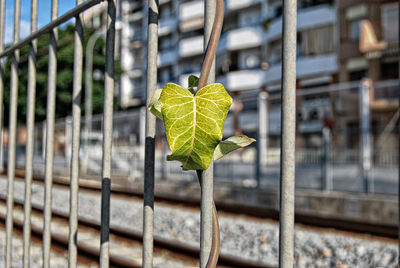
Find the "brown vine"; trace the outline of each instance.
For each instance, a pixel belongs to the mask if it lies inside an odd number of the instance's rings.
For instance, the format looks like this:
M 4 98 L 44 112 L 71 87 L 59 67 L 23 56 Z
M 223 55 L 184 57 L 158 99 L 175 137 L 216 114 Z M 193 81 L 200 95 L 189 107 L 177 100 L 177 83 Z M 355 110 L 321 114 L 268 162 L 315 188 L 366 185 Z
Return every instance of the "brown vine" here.
M 200 76 L 198 86 L 198 90 L 206 85 L 215 56 L 220 37 L 221 34 L 224 16 L 224 0 L 217 0 L 216 7 L 216 13 L 212 29 L 210 40 L 207 46 L 206 53 L 203 62 Z M 212 230 L 212 246 L 208 260 L 205 268 L 215 268 L 217 265 L 220 249 L 220 235 L 218 219 L 216 207 L 213 201 Z M 201 188 L 202 186 L 202 180 L 203 170 L 197 170 L 197 174 L 199 181 Z

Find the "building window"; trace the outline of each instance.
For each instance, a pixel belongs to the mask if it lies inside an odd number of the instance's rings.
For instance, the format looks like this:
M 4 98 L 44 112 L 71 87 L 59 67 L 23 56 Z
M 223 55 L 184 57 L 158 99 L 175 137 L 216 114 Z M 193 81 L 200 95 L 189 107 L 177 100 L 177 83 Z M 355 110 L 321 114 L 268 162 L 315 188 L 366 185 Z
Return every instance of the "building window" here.
M 396 2 L 394 3 L 390 3 L 383 5 L 382 6 L 381 10 L 381 14 L 383 33 L 383 39 L 389 43 L 394 43 L 398 41 L 399 26 L 398 24 L 399 16 L 398 7 L 398 3 Z
M 359 40 L 360 36 L 360 24 L 362 20 L 357 20 L 349 22 L 349 36 L 350 40 L 357 41 Z
M 331 53 L 334 51 L 334 37 L 333 26 L 326 26 L 324 27 L 316 28 L 300 32 L 298 35 L 299 52 L 298 55 L 305 56 L 310 56 Z

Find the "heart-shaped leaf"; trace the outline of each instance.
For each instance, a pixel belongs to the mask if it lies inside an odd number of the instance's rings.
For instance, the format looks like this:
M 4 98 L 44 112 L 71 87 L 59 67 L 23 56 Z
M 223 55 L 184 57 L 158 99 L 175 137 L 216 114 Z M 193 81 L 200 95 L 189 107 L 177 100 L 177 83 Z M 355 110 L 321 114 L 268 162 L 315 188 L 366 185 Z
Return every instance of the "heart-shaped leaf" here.
M 256 141 L 255 139 L 247 137 L 246 135 L 241 135 L 237 136 L 232 136 L 225 140 L 220 142 L 216 148 L 214 154 L 214 160 L 217 160 L 221 158 L 225 155 L 237 149 L 245 147 Z
M 164 88 L 160 97 L 162 117 L 164 121 L 167 138 L 172 154 L 166 157 L 168 161 L 176 160 L 181 162 L 184 170 L 205 170 L 210 165 L 215 148 L 220 143 L 222 136 L 223 125 L 230 107 L 232 103 L 232 99 L 226 91 L 222 84 L 211 84 L 200 89 L 194 97 L 187 89 L 172 83 L 168 83 Z

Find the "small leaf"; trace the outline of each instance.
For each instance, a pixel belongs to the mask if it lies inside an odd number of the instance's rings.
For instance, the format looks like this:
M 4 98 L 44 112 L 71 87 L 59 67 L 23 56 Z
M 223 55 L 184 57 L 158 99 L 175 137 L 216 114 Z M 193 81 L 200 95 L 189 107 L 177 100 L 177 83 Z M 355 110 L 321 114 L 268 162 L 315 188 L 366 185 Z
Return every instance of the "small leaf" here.
M 188 79 L 188 84 L 189 88 L 197 87 L 199 82 L 199 78 L 197 76 L 191 75 L 190 75 Z
M 184 170 L 205 170 L 210 165 L 215 148 L 221 142 L 223 125 L 232 102 L 232 99 L 224 88 L 222 84 L 211 84 L 200 89 L 194 97 L 187 89 L 172 83 L 168 83 L 164 88 L 161 94 L 160 101 L 162 105 L 162 111 L 168 143 L 171 149 L 172 154 L 166 157 L 168 161 L 176 160 L 181 162 Z
M 194 96 L 195 92 L 193 87 L 189 87 L 188 89 Z
M 163 120 L 162 112 L 161 111 L 161 107 L 160 96 L 163 89 L 157 89 L 154 93 L 153 97 L 152 98 L 148 107 L 149 111 L 154 115 L 161 120 Z
M 217 160 L 221 158 L 225 155 L 239 148 L 242 148 L 247 146 L 256 141 L 255 139 L 251 138 L 248 137 L 244 135 L 239 135 L 241 136 L 232 136 L 225 140 L 220 142 L 216 148 L 214 154 L 214 160 Z

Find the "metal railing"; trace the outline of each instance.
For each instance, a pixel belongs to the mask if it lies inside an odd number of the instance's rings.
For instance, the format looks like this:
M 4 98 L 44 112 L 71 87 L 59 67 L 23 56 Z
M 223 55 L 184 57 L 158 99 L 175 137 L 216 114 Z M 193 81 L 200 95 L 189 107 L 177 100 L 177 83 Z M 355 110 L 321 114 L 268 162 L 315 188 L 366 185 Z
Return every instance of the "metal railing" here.
M 30 46 L 27 115 L 27 148 L 26 153 L 24 243 L 24 266 L 29 267 L 30 251 L 30 234 L 31 192 L 34 145 L 34 133 L 36 68 L 35 64 L 36 56 L 37 39 L 48 33 L 50 38 L 48 72 L 46 122 L 45 169 L 44 173 L 45 177 L 43 249 L 43 267 L 50 267 L 51 228 L 52 214 L 51 210 L 54 154 L 55 108 L 56 91 L 58 26 L 75 17 L 73 82 L 72 103 L 72 123 L 70 165 L 70 176 L 69 267 L 77 267 L 77 252 L 79 171 L 79 152 L 81 136 L 81 112 L 83 44 L 83 23 L 80 15 L 85 11 L 105 0 L 76 0 L 76 7 L 58 17 L 58 0 L 52 0 L 51 13 L 51 22 L 37 30 L 37 0 L 32 0 L 31 9 L 31 35 L 19 41 L 20 7 L 20 0 L 15 0 L 14 17 L 14 40 L 12 45 L 4 49 L 4 34 L 5 0 L 1 0 L 0 11 L 0 114 L 2 109 L 4 57 L 12 55 L 11 74 L 11 93 L 9 126 L 7 206 L 5 263 L 7 268 L 11 266 L 13 226 L 13 207 L 14 203 L 13 188 L 15 173 L 16 143 L 19 50 L 26 45 Z M 294 197 L 295 145 L 295 141 L 296 21 L 296 0 L 286 0 L 284 4 L 283 29 L 282 102 L 281 170 L 280 233 L 280 267 L 293 267 Z M 104 103 L 102 133 L 102 158 L 101 175 L 102 181 L 101 208 L 100 267 L 109 267 L 109 256 L 110 246 L 109 237 L 112 146 L 114 79 L 114 57 L 116 10 L 116 0 L 107 0 L 108 4 L 107 15 L 106 56 L 104 86 Z M 143 267 L 153 267 L 154 186 L 156 118 L 146 111 L 144 175 L 143 240 Z M 213 172 L 214 168 L 212 163 L 202 176 L 200 246 L 200 267 L 206 266 L 212 243 Z M 157 87 L 158 0 L 148 0 L 147 105 Z M 216 0 L 205 0 L 204 39 L 204 51 L 207 48 L 216 11 Z M 212 83 L 215 79 L 215 60 L 207 83 Z
M 47 95 L 47 105 L 45 167 L 45 194 L 43 234 L 43 267 L 50 267 L 51 225 L 52 210 L 51 212 L 54 145 L 55 109 L 57 62 L 57 27 L 71 18 L 75 18 L 74 49 L 73 94 L 72 115 L 73 113 L 72 149 L 70 165 L 71 170 L 70 197 L 69 267 L 77 267 L 77 224 L 79 161 L 80 133 L 81 117 L 80 102 L 82 78 L 83 40 L 83 27 L 81 17 L 82 12 L 98 4 L 104 0 L 77 0 L 75 7 L 58 18 L 58 0 L 52 0 L 51 13 L 51 22 L 37 30 L 37 14 L 38 0 L 31 0 L 31 34 L 19 42 L 20 1 L 16 0 L 14 11 L 14 40 L 12 45 L 4 50 L 4 27 L 5 1 L 1 1 L 0 12 L 0 55 L 1 61 L 0 102 L 2 106 L 3 84 L 4 58 L 12 54 L 11 77 L 11 94 L 9 128 L 9 137 L 7 167 L 8 174 L 6 236 L 5 267 L 11 267 L 11 256 L 13 228 L 13 191 L 15 163 L 18 83 L 18 72 L 19 50 L 26 45 L 30 45 L 29 59 L 28 84 L 27 123 L 27 139 L 25 169 L 25 200 L 23 250 L 23 259 L 24 267 L 28 267 L 30 258 L 31 214 L 31 189 L 33 170 L 35 102 L 36 80 L 36 55 L 37 39 L 46 34 L 50 34 Z M 109 181 L 111 176 L 110 171 L 113 96 L 114 92 L 114 79 L 113 75 L 115 26 L 115 1 L 108 0 L 108 18 L 106 63 L 104 124 L 103 177 L 104 184 L 103 195 L 102 225 L 101 248 L 101 267 L 108 267 L 108 238 L 109 204 Z

